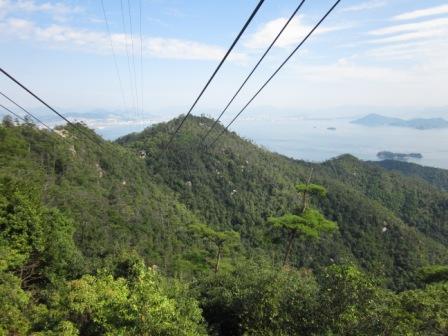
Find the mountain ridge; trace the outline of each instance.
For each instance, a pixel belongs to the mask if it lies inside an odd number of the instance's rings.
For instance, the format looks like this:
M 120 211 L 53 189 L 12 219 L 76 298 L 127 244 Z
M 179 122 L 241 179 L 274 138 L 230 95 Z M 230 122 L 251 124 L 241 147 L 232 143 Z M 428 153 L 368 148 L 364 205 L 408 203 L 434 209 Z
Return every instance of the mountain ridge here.
M 47 205 L 57 207 L 72 217 L 77 224 L 75 240 L 89 261 L 87 268 L 95 269 L 105 262 L 101 257 L 132 246 L 151 263 L 159 265 L 169 274 L 188 274 L 187 269 L 200 271 L 204 266 L 204 252 L 194 255 L 187 251 L 191 249 L 204 249 L 203 242 L 188 240 L 188 223 L 204 222 L 216 229 L 238 231 L 241 235 L 243 249 L 234 255 L 259 256 L 276 262 L 280 257 L 282 250 L 280 233 L 272 231 L 266 222 L 269 216 L 280 215 L 293 209 L 298 201 L 293 185 L 307 180 L 312 169 L 313 180 L 329 189 L 329 198 L 316 204 L 331 219 L 339 223 L 341 230 L 332 236 L 316 242 L 299 241 L 293 250 L 292 265 L 318 269 L 337 261 L 350 261 L 360 264 L 364 270 L 384 277 L 392 288 L 405 288 L 419 267 L 448 260 L 447 235 L 444 224 L 448 196 L 444 191 L 423 179 L 387 171 L 382 168 L 347 155 L 319 164 L 292 159 L 259 147 L 231 132 L 225 132 L 217 146 L 206 151 L 200 144 L 201 137 L 212 123 L 211 118 L 191 117 L 168 151 L 165 145 L 179 119 L 149 127 L 142 132 L 128 135 L 119 139 L 114 143 L 105 142 L 97 137 L 109 150 L 102 150 L 80 136 L 69 126 L 65 127 L 66 137 L 27 126 L 4 128 L 1 152 L 7 154 L 12 143 L 21 144 L 20 155 L 5 156 L 0 173 L 14 180 L 26 175 L 33 184 L 44 190 L 43 199 Z M 400 259 L 403 266 L 396 267 Z M 139 155 L 145 150 L 145 158 Z
M 205 152 L 199 145 L 201 137 L 212 121 L 202 117 L 193 117 L 187 122 L 175 141 L 175 146 L 168 152 L 159 153 L 158 147 L 166 137 L 165 132 L 173 129 L 177 120 L 149 128 L 142 132 L 120 138 L 116 142 L 136 151 L 145 149 L 147 153 L 151 153 L 147 159 L 148 168 L 161 175 L 162 180 L 180 195 L 182 201 L 208 224 L 227 229 L 236 229 L 242 233 L 243 240 L 248 239 L 250 243 L 259 246 L 263 244 L 263 239 L 257 238 L 264 235 L 263 228 L 266 218 L 270 215 L 279 214 L 295 203 L 293 185 L 309 177 L 310 169 L 314 169 L 316 182 L 326 186 L 330 184 L 335 188 L 329 188 L 330 201 L 334 204 L 321 204 L 326 208 L 326 214 L 338 222 L 347 221 L 342 227 L 341 233 L 346 232 L 346 225 L 350 226 L 349 231 L 357 231 L 353 225 L 348 224 L 351 216 L 343 217 L 332 209 L 338 207 L 337 200 L 331 196 L 337 193 L 341 199 L 355 192 L 368 213 L 381 212 L 398 227 L 410 232 L 417 229 L 413 234 L 420 235 L 415 222 L 409 227 L 403 222 L 408 218 L 396 209 L 387 208 L 387 202 L 374 201 L 375 205 L 371 204 L 370 195 L 363 190 L 355 191 L 352 187 L 342 186 L 333 180 L 341 177 L 333 175 L 331 163 L 313 164 L 272 153 L 240 138 L 234 132 L 226 132 L 216 147 Z M 315 265 L 312 249 L 319 250 L 328 262 L 336 257 L 344 258 L 355 253 L 358 257 L 374 251 L 368 252 L 346 247 L 355 245 L 359 247 L 364 238 L 355 239 L 348 244 L 347 240 L 352 240 L 351 236 L 336 238 L 337 244 L 326 240 L 318 246 L 305 246 L 300 244 L 295 252 L 296 256 L 303 256 L 297 262 L 303 266 Z M 379 218 L 375 221 L 378 228 L 376 233 L 372 232 L 363 236 L 375 235 L 378 242 L 382 240 L 380 233 L 383 227 L 379 224 L 385 220 Z M 371 166 L 355 159 L 363 169 Z M 446 205 L 446 195 L 439 201 Z M 382 257 L 394 263 L 385 253 Z M 186 183 L 191 183 L 192 188 L 185 188 Z M 223 209 L 220 203 L 224 203 L 228 209 Z M 411 238 L 420 242 L 423 238 Z M 442 243 L 438 242 L 433 246 L 436 251 L 436 246 Z M 410 189 L 405 194 L 413 194 Z M 348 155 L 341 158 L 354 158 Z M 425 187 L 433 189 L 424 182 Z M 223 128 L 219 127 L 217 134 Z M 372 264 L 367 267 L 375 268 Z M 340 242 L 345 239 L 345 243 Z

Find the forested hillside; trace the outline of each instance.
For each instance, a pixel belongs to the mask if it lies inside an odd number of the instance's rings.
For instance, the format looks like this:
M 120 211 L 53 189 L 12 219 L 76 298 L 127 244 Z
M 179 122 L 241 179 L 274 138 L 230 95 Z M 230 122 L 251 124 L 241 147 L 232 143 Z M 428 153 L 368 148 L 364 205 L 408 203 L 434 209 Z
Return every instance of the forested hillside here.
M 164 124 L 121 138 L 117 142 L 138 152 L 144 150 L 147 154 L 146 162 L 149 170 L 180 195 L 180 200 L 200 218 L 213 227 L 238 230 L 249 251 L 257 248 L 257 255 L 262 253 L 276 260 L 281 257 L 282 246 L 276 243 L 283 239 L 267 225 L 266 218 L 295 209 L 299 201 L 293 185 L 306 181 L 313 168 L 313 181 L 324 185 L 329 191 L 329 196 L 319 204 L 327 216 L 339 224 L 340 230 L 333 235 L 319 241 L 298 243 L 292 259 L 296 266 L 316 268 L 338 261 L 352 261 L 385 280 L 390 287 L 400 289 L 412 286 L 415 271 L 424 264 L 446 262 L 448 256 L 446 247 L 448 234 L 448 194 L 440 191 L 428 183 L 385 171 L 348 155 L 319 166 L 287 158 L 258 147 L 230 133 L 223 137 L 214 148 L 204 150 L 200 140 L 211 120 L 204 118 L 196 118 L 189 121 L 170 150 L 164 150 L 162 145 L 174 123 Z
M 385 161 L 371 162 L 386 169 L 391 171 L 395 171 L 409 176 L 415 177 L 419 177 L 425 180 L 430 183 L 434 186 L 444 191 L 448 191 L 448 171 L 443 169 L 436 168 L 430 167 L 423 167 L 417 164 L 399 161 L 391 160 L 383 160 Z
M 28 126 L 11 128 L 3 128 L 1 147 L 2 158 L 1 173 L 2 179 L 20 189 L 35 188 L 39 198 L 47 205 L 57 208 L 75 220 L 77 228 L 75 238 L 79 247 L 87 258 L 87 269 L 95 269 L 103 265 L 105 256 L 115 256 L 130 247 L 145 255 L 154 263 L 167 270 L 173 270 L 172 262 L 185 247 L 185 225 L 196 222 L 196 218 L 177 199 L 176 195 L 152 176 L 138 157 L 118 146 L 104 142 L 96 138 L 104 146 L 99 146 L 78 133 L 70 127 L 51 133 Z
M 7 119 L 0 127 L 0 334 L 72 335 L 135 334 L 168 335 L 319 335 L 326 334 L 349 335 L 442 335 L 448 333 L 448 271 L 444 265 L 448 264 L 448 195 L 442 172 L 435 173 L 425 168 L 386 168 L 345 156 L 320 164 L 312 164 L 287 158 L 258 147 L 232 133 L 226 133 L 214 147 L 205 147 L 200 141 L 212 121 L 206 118 L 194 117 L 189 119 L 173 144 L 166 144 L 179 119 L 151 127 L 140 133 L 127 135 L 113 143 L 104 141 L 83 125 L 76 125 L 96 139 L 92 142 L 71 126 L 61 127 L 54 132 L 40 130 L 31 124 L 18 125 Z M 272 225 L 272 218 L 306 218 L 304 191 L 311 181 L 322 197 L 309 197 L 312 218 L 300 226 L 302 234 L 293 241 L 290 231 Z M 319 213 L 336 228 L 318 235 L 305 226 L 320 220 Z M 281 267 L 288 241 L 292 241 L 288 265 Z
M 362 162 L 353 157 L 347 155 L 326 163 L 333 175 L 346 184 L 360 191 L 366 196 L 379 202 L 408 224 L 416 228 L 427 236 L 446 244 L 448 235 L 448 214 L 447 210 L 448 202 L 447 192 L 440 191 L 444 183 L 443 179 L 433 180 L 429 183 L 418 177 L 408 176 L 395 172 L 391 173 L 380 168 L 375 164 L 370 165 Z M 433 174 L 435 169 L 428 169 L 428 175 Z M 408 164 L 411 170 L 414 165 Z

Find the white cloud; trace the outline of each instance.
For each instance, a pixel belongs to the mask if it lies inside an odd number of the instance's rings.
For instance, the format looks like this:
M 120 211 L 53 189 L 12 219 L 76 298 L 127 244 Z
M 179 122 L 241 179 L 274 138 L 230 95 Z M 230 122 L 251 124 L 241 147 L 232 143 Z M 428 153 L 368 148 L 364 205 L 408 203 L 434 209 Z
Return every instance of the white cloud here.
M 372 1 L 367 1 L 354 6 L 346 7 L 341 10 L 349 12 L 357 11 L 360 11 L 374 9 L 378 8 L 383 7 L 387 5 L 387 1 L 377 0 L 370 0 Z
M 310 65 L 303 65 L 297 69 L 297 75 L 304 79 L 308 88 L 331 88 L 334 92 L 334 102 L 342 103 L 346 99 L 360 103 L 375 104 L 380 103 L 392 106 L 402 104 L 412 106 L 446 105 L 446 90 L 448 74 L 448 16 L 438 18 L 429 18 L 423 21 L 406 23 L 398 22 L 382 28 L 366 32 L 372 39 L 367 40 L 368 49 L 360 49 L 357 54 L 350 58 L 342 58 L 333 64 Z M 419 13 L 419 17 L 423 17 L 423 13 Z
M 430 39 L 442 37 L 447 36 L 448 30 L 446 29 L 431 29 L 433 30 L 428 30 L 413 32 L 402 34 L 400 34 L 384 38 L 373 40 L 369 43 L 380 44 L 388 43 L 405 42 L 425 39 Z
M 302 64 L 296 65 L 284 81 L 289 81 L 287 85 L 279 87 L 276 92 L 272 91 L 271 97 L 274 93 L 277 101 L 292 104 L 302 104 L 321 107 L 326 106 L 330 107 L 347 105 L 394 106 L 410 106 L 414 107 L 443 106 L 447 105 L 446 91 L 448 67 L 443 59 L 432 59 L 425 63 L 413 62 L 401 67 L 390 63 L 381 64 L 372 62 L 372 58 L 363 54 L 358 57 L 343 59 L 331 64 L 311 65 Z M 300 94 L 301 90 L 305 90 L 307 94 Z
M 101 32 L 75 28 L 56 24 L 44 27 L 37 25 L 31 21 L 22 19 L 10 18 L 0 23 L 0 32 L 5 36 L 47 43 L 49 46 L 75 50 L 79 51 L 103 54 L 107 54 L 111 53 L 109 38 L 105 32 Z M 222 47 L 191 41 L 172 38 L 143 37 L 143 50 L 144 56 L 168 59 L 207 60 L 220 60 L 226 51 Z M 112 34 L 111 38 L 113 42 L 115 50 L 118 54 L 124 54 L 126 51 L 126 41 L 130 42 L 130 36 L 123 34 Z M 240 53 L 233 53 L 230 58 L 235 61 L 245 61 L 245 55 Z
M 395 25 L 379 29 L 373 30 L 368 33 L 371 35 L 385 35 L 397 33 L 416 31 L 425 31 L 432 30 L 436 28 L 444 27 L 448 27 L 448 16 L 447 18 L 443 18 L 423 21 L 421 22 L 405 24 Z
M 269 21 L 247 39 L 244 44 L 247 48 L 256 49 L 267 47 L 272 41 L 287 21 L 287 18 L 280 18 Z M 312 28 L 313 27 L 303 23 L 303 17 L 299 16 L 292 19 L 290 23 L 276 43 L 275 46 L 283 48 L 295 45 L 309 33 Z M 320 34 L 345 28 L 339 27 L 321 27 L 316 30 L 315 35 Z
M 448 36 L 448 18 L 441 18 L 437 19 L 429 20 L 415 23 L 403 24 L 395 25 L 370 31 L 368 34 L 374 36 L 382 36 L 380 38 L 369 41 L 371 43 L 377 44 L 409 42 L 414 41 L 439 39 Z
M 398 15 L 392 18 L 395 20 L 407 20 L 416 19 L 424 17 L 437 15 L 448 14 L 448 5 L 440 5 L 442 6 L 438 6 L 419 10 L 409 12 Z
M 50 3 L 51 2 L 39 3 L 39 4 L 34 1 L 30 0 L 20 0 L 15 3 L 15 6 L 18 10 L 30 12 L 43 12 L 50 13 L 56 15 L 63 15 L 76 13 L 81 11 L 81 7 L 72 7 L 60 2 Z
M 432 59 L 436 57 L 441 58 L 448 57 L 448 46 L 446 36 L 445 38 L 429 40 L 407 42 L 391 44 L 387 44 L 383 46 L 379 46 L 366 52 L 366 56 L 373 59 L 385 61 L 400 60 L 411 60 L 416 61 Z
M 443 59 L 448 59 L 448 17 L 442 17 L 438 18 L 429 18 L 423 21 L 407 23 L 398 23 L 378 29 L 369 31 L 367 34 L 376 38 L 368 41 L 368 43 L 376 46 L 365 52 L 367 57 L 384 62 L 402 60 L 412 61 L 416 65 L 424 66 L 428 68 L 435 69 L 435 64 L 446 63 Z M 440 6 L 429 9 L 416 11 L 407 13 L 393 17 L 393 20 L 397 20 L 414 19 L 442 13 L 444 8 L 448 6 Z M 442 73 L 448 73 L 448 64 L 443 68 Z M 434 70 L 434 77 L 439 74 Z M 439 67 L 437 71 L 441 71 Z
M 49 2 L 39 3 L 33 0 L 19 0 L 15 1 L 7 0 L 0 0 L 0 8 L 1 12 L 0 16 L 5 16 L 12 13 L 45 13 L 52 16 L 54 20 L 61 21 L 65 21 L 67 17 L 81 12 L 84 10 L 78 6 L 70 6 L 65 3 L 61 2 Z
M 335 63 L 329 65 L 307 66 L 298 71 L 306 78 L 314 81 L 325 82 L 338 82 L 340 83 L 348 80 L 353 82 L 358 81 L 396 82 L 404 81 L 409 79 L 409 75 L 407 73 L 392 68 L 369 65 L 363 65 L 357 64 L 353 61 L 345 58 L 342 58 Z
M 221 47 L 185 40 L 161 38 L 146 38 L 144 42 L 144 49 L 147 55 L 163 58 L 192 59 L 190 60 L 220 60 L 226 51 Z M 234 60 L 241 61 L 245 61 L 245 55 L 238 53 L 234 53 L 230 58 Z

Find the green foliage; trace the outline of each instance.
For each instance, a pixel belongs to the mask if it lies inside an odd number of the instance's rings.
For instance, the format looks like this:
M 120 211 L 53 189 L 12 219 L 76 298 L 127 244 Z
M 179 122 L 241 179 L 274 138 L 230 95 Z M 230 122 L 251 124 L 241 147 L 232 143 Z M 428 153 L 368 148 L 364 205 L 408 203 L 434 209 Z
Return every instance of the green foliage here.
M 397 172 L 405 175 L 410 176 L 419 180 L 422 179 L 438 189 L 444 191 L 448 191 L 448 174 L 447 170 L 443 169 L 436 168 L 430 167 L 424 167 L 414 163 L 391 160 L 384 160 L 371 163 L 391 171 Z
M 444 265 L 431 265 L 433 266 L 428 266 L 424 267 L 419 270 L 419 278 L 422 283 L 427 284 L 433 283 L 436 282 L 441 282 L 448 281 L 448 266 Z
M 148 172 L 142 159 L 120 146 L 104 143 L 106 150 L 102 151 L 90 141 L 69 127 L 60 127 L 57 134 L 39 130 L 31 126 L 17 126 L 12 128 L 0 127 L 0 185 L 9 179 L 14 184 L 18 181 L 25 182 L 30 195 L 35 193 L 50 208 L 55 208 L 74 220 L 74 236 L 76 244 L 86 258 L 82 261 L 86 271 L 92 272 L 104 266 L 121 253 L 131 248 L 144 257 L 148 263 L 157 265 L 171 274 L 187 273 L 185 269 L 177 269 L 180 262 L 189 262 L 181 253 L 192 245 L 187 226 L 198 221 L 195 215 L 179 202 L 175 193 L 167 188 Z M 85 127 L 86 132 L 92 132 Z
M 81 257 L 73 241 L 74 228 L 73 222 L 64 217 L 57 209 L 50 209 L 40 204 L 38 192 L 23 185 L 17 184 L 5 179 L 0 186 L 0 254 L 6 256 L 2 261 L 1 270 L 11 271 L 20 275 L 22 287 L 51 282 L 55 281 L 59 278 L 68 278 L 76 275 Z
M 400 329 L 412 330 L 414 334 L 429 335 L 445 335 L 448 331 L 448 283 L 438 284 L 430 285 L 423 290 L 416 290 L 400 293 L 398 296 L 400 307 L 400 321 L 398 321 Z
M 236 267 L 232 272 L 213 275 L 208 278 L 203 279 L 200 285 L 201 299 L 204 315 L 209 324 L 211 331 L 215 332 L 220 335 L 284 335 L 297 334 L 298 330 L 306 330 L 313 324 L 312 311 L 316 301 L 317 284 L 312 276 L 306 272 L 289 271 L 281 272 L 266 265 L 260 266 L 252 263 L 244 262 Z
M 316 278 L 307 270 L 279 272 L 265 265 L 261 267 L 253 264 L 242 263 L 231 273 L 215 275 L 202 281 L 200 285 L 202 303 L 205 317 L 212 331 L 220 335 L 445 335 L 448 321 L 447 314 L 448 305 L 446 284 L 432 285 L 423 290 L 406 291 L 398 294 L 379 288 L 372 279 L 352 265 L 334 265 L 327 268 Z
M 311 238 L 318 238 L 321 233 L 325 233 L 331 232 L 337 229 L 336 223 L 326 219 L 320 212 L 314 209 L 307 209 L 304 213 L 300 215 L 286 214 L 280 217 L 270 217 L 268 220 L 270 224 L 277 228 L 283 228 L 297 232 L 300 235 Z
M 30 328 L 31 323 L 30 322 L 26 315 L 30 298 L 29 294 L 23 291 L 20 285 L 21 283 L 20 279 L 12 274 L 0 271 L 0 335 L 23 335 L 27 333 Z
M 444 181 L 438 179 L 428 182 L 419 176 L 424 176 L 424 172 L 433 173 L 433 168 L 420 167 L 417 173 L 406 176 L 395 171 L 389 172 L 375 164 L 364 163 L 350 156 L 344 156 L 328 162 L 326 166 L 333 177 L 338 179 L 346 185 L 351 187 L 366 196 L 371 200 L 377 202 L 411 227 L 415 228 L 426 236 L 443 243 L 448 243 L 448 229 L 445 224 L 448 219 L 448 213 L 445 208 L 448 201 L 448 193 L 441 191 L 444 187 Z M 413 165 L 402 163 L 411 169 Z M 440 174 L 440 169 L 435 171 Z
M 74 227 L 72 222 L 55 209 L 48 208 L 42 205 L 37 191 L 22 183 L 16 183 L 8 179 L 3 179 L 0 185 L 0 285 L 0 334 L 27 334 L 32 327 L 37 307 L 34 301 L 38 299 L 44 300 L 44 290 L 60 283 L 77 275 L 80 270 L 77 266 L 81 260 L 81 256 L 76 247 L 73 240 Z
M 128 278 L 115 278 L 107 273 L 101 273 L 97 276 L 85 275 L 76 280 L 72 280 L 79 271 L 76 266 L 81 256 L 75 246 L 73 239 L 73 223 L 57 210 L 48 208 L 42 205 L 37 191 L 6 179 L 1 184 L 0 209 L 0 254 L 2 258 L 0 270 L 0 290 L 1 298 L 0 331 L 4 334 L 25 334 L 35 330 L 39 335 L 118 334 L 128 335 L 143 334 L 170 335 L 201 335 L 205 334 L 201 313 L 197 303 L 192 297 L 185 286 L 176 281 L 167 280 L 155 271 L 145 267 L 139 257 L 130 260 L 127 267 L 121 266 L 121 270 Z
M 228 248 L 239 245 L 240 239 L 240 234 L 232 230 L 228 231 L 217 231 L 204 224 L 193 224 L 189 226 L 193 232 L 210 241 L 217 246 L 217 253 L 215 265 L 215 272 L 219 271 L 220 262 L 224 248 Z
M 382 295 L 386 296 L 386 293 L 381 293 L 371 280 L 357 268 L 350 265 L 346 266 L 341 266 L 333 265 L 325 270 L 321 276 L 321 287 L 319 297 L 319 301 L 320 307 L 318 315 L 323 327 L 323 333 L 342 335 L 374 334 L 372 329 L 368 332 L 372 327 L 372 323 L 375 323 L 375 308 Z
M 190 229 L 202 237 L 214 242 L 217 246 L 238 244 L 240 238 L 239 233 L 232 230 L 228 231 L 219 231 L 215 230 L 204 224 L 190 224 Z
M 85 275 L 80 279 L 69 282 L 65 294 L 59 298 L 60 310 L 64 312 L 65 318 L 83 334 L 134 335 L 205 335 L 200 309 L 196 301 L 186 295 L 186 288 L 176 282 L 169 283 L 169 288 L 165 280 L 153 270 L 140 266 L 135 277 L 131 279 L 115 278 L 111 275 L 101 274 L 97 276 Z
M 326 219 L 322 213 L 315 209 L 309 207 L 308 204 L 307 197 L 315 195 L 322 196 L 326 196 L 326 189 L 320 185 L 306 183 L 295 186 L 297 191 L 302 194 L 302 206 L 298 215 L 290 214 L 286 214 L 276 218 L 272 217 L 268 219 L 268 222 L 275 227 L 289 230 L 288 237 L 288 244 L 283 262 L 283 265 L 286 265 L 291 251 L 293 242 L 297 235 L 300 237 L 309 238 L 318 238 L 323 232 L 331 232 L 337 229 L 337 224 L 331 221 Z
M 311 164 L 289 159 L 257 147 L 227 131 L 218 146 L 205 152 L 198 147 L 200 137 L 211 123 L 210 119 L 193 117 L 185 123 L 185 128 L 168 152 L 163 146 L 175 126 L 173 122 L 158 125 L 111 143 L 104 142 L 89 129 L 83 129 L 103 143 L 105 150 L 98 148 L 71 127 L 60 127 L 57 134 L 37 129 L 32 123 L 0 125 L 0 334 L 69 335 L 136 334 L 167 335 L 202 335 L 206 333 L 224 335 L 447 335 L 448 303 L 445 266 L 448 262 L 447 195 L 443 186 L 443 172 L 412 168 L 405 176 L 347 156 L 322 164 Z M 291 248 L 291 267 L 280 270 L 274 267 L 283 251 L 278 242 L 288 238 L 292 242 L 296 235 L 313 239 L 298 239 Z M 223 253 L 221 272 L 213 273 L 207 270 L 208 259 L 214 257 L 218 264 Z M 310 168 L 316 184 L 308 184 Z M 139 158 L 140 150 L 146 151 L 146 159 Z M 321 233 L 335 231 L 331 237 Z
M 338 223 L 339 230 L 330 236 L 323 235 L 319 240 L 295 242 L 290 255 L 290 265 L 319 268 L 329 264 L 333 260 L 339 262 L 352 261 L 374 276 L 379 277 L 392 289 L 414 288 L 415 274 L 420 267 L 429 264 L 448 263 L 448 251 L 446 242 L 442 241 L 448 235 L 445 224 L 448 214 L 446 210 L 447 195 L 423 181 L 391 173 L 348 156 L 319 165 L 289 159 L 258 147 L 230 132 L 225 132 L 218 145 L 204 152 L 199 145 L 201 137 L 212 123 L 207 117 L 192 117 L 185 122 L 183 131 L 176 139 L 168 152 L 163 147 L 167 132 L 172 132 L 177 120 L 147 128 L 142 132 L 129 135 L 116 141 L 137 154 L 144 149 L 147 154 L 145 161 L 148 170 L 164 184 L 177 193 L 181 202 L 198 217 L 199 222 L 205 223 L 214 229 L 238 231 L 241 235 L 242 251 L 279 262 L 284 248 L 278 242 L 289 238 L 282 233 L 272 230 L 272 225 L 266 225 L 268 217 L 279 217 L 285 214 L 299 214 L 301 200 L 294 185 L 307 183 L 312 168 L 314 183 L 329 190 L 327 197 L 317 197 L 308 204 L 322 213 L 327 219 Z
M 307 184 L 297 184 L 295 187 L 297 191 L 298 192 L 303 194 L 306 193 L 313 196 L 325 197 L 327 195 L 327 191 L 323 186 L 311 183 Z

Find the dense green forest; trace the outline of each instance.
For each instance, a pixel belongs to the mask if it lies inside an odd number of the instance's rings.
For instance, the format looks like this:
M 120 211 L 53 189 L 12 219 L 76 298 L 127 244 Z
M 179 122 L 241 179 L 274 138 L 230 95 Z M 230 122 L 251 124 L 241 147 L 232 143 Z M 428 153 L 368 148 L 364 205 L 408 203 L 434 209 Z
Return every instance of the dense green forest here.
M 156 125 L 112 142 L 105 141 L 84 125 L 77 124 L 93 141 L 71 126 L 59 127 L 53 132 L 38 129 L 31 123 L 19 124 L 6 118 L 0 128 L 0 335 L 447 335 L 448 329 L 448 172 L 405 163 L 383 162 L 364 162 L 347 155 L 317 165 L 288 158 L 259 147 L 231 132 L 227 132 L 214 147 L 204 146 L 201 139 L 213 121 L 204 117 L 191 117 L 170 147 L 166 144 L 180 119 Z
M 405 162 L 389 160 L 385 160 L 371 163 L 376 164 L 388 170 L 394 171 L 410 176 L 414 177 L 418 177 L 428 182 L 432 185 L 444 191 L 448 191 L 448 171 L 443 169 L 436 168 L 430 167 L 423 167 L 417 164 Z

